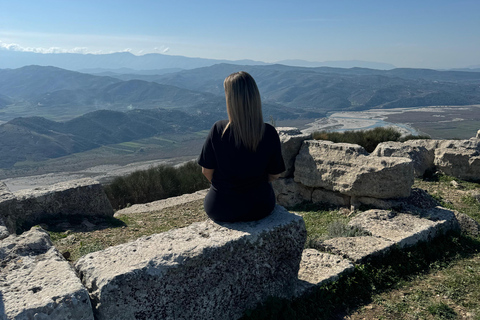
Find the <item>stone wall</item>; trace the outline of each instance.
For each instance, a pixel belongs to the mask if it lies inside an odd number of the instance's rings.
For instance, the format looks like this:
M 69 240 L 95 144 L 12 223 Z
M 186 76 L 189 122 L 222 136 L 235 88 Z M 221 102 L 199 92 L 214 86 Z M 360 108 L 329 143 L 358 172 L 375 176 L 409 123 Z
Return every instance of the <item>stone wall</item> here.
M 422 177 L 424 174 L 438 170 L 446 174 L 465 180 L 480 181 L 480 138 L 476 137 L 469 140 L 412 140 L 405 142 L 381 142 L 371 154 L 359 145 L 318 140 L 314 140 L 294 128 L 277 128 L 282 145 L 282 150 L 287 169 L 286 173 L 273 184 L 278 203 L 287 206 L 293 206 L 304 201 L 313 202 L 323 202 L 337 206 L 356 208 L 361 204 L 372 205 L 379 207 L 390 207 L 391 199 L 401 199 L 409 196 L 415 177 Z
M 112 207 L 100 183 L 91 179 L 86 178 L 72 181 L 55 184 L 49 187 L 24 190 L 15 193 L 11 193 L 3 182 L 0 182 L 0 220 L 2 220 L 10 233 L 17 232 L 23 228 L 27 228 L 43 220 L 60 215 L 109 216 L 113 216 L 114 212 Z

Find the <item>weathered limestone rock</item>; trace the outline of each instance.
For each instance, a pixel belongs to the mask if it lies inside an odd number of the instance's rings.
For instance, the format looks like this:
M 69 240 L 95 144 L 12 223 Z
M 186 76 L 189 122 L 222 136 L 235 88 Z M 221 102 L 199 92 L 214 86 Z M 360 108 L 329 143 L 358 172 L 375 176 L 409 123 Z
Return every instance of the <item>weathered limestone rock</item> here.
M 455 216 L 458 222 L 460 230 L 465 233 L 472 236 L 477 237 L 480 233 L 480 225 L 472 218 L 465 214 L 457 212 L 455 212 Z
M 406 158 L 388 157 L 370 157 L 362 147 L 353 144 L 339 143 L 334 143 L 327 141 L 306 140 L 303 144 L 299 154 L 296 159 L 296 168 L 294 180 L 308 187 L 320 187 L 325 189 L 339 192 L 346 195 L 359 197 L 392 198 L 405 197 L 409 196 L 411 187 L 414 181 L 412 160 Z
M 311 201 L 314 203 L 327 203 L 336 206 L 348 207 L 351 203 L 351 197 L 335 192 L 321 188 L 315 188 L 312 193 Z
M 291 207 L 300 203 L 304 201 L 312 201 L 312 189 L 304 186 L 295 182 L 292 178 L 280 178 L 272 182 L 272 186 L 274 190 L 276 197 L 277 204 L 288 207 Z
M 393 241 L 372 236 L 359 236 L 357 237 L 342 237 L 329 239 L 322 242 L 320 246 L 325 250 L 344 257 L 356 263 L 362 263 L 371 259 L 380 257 L 390 251 L 395 244 Z
M 476 134 L 476 137 L 475 138 L 480 140 L 480 130 L 478 130 Z
M 88 178 L 59 183 L 47 188 L 39 188 L 28 190 L 22 190 L 16 193 L 16 206 L 14 216 L 10 216 L 5 223 L 11 222 L 15 228 L 24 224 L 28 226 L 36 223 L 50 216 L 63 215 L 96 215 L 113 216 L 113 209 L 101 185 L 97 182 Z
M 378 145 L 371 155 L 375 156 L 392 157 L 402 157 L 411 159 L 413 161 L 414 175 L 417 177 L 422 177 L 427 170 L 433 170 L 434 166 L 434 157 L 435 159 L 434 149 L 428 149 L 424 146 L 419 146 L 411 140 L 404 143 L 400 142 L 383 142 Z
M 378 210 L 374 209 L 361 213 L 350 221 L 348 225 L 360 227 L 367 231 L 371 232 L 372 236 L 380 237 L 394 242 L 400 247 L 412 246 L 421 241 L 427 241 L 442 233 L 446 232 L 450 227 L 451 220 L 441 220 L 433 221 L 416 217 L 410 214 L 398 213 L 386 210 Z
M 11 224 L 9 220 L 12 216 L 15 209 L 15 205 L 16 201 L 14 194 L 10 192 L 10 191 L 4 182 L 0 181 L 0 221 L 1 237 L 9 234 L 15 232 L 15 228 L 8 228 Z M 7 229 L 7 231 L 4 230 Z
M 435 150 L 435 164 L 437 169 L 448 175 L 450 175 L 465 180 L 480 181 L 480 149 L 466 148 L 455 148 L 439 148 Z
M 349 261 L 339 256 L 323 252 L 313 249 L 306 249 L 303 251 L 298 278 L 299 279 L 295 296 L 300 296 L 313 288 L 335 281 L 343 274 L 352 272 L 354 269 L 354 265 Z
M 39 319 L 62 320 L 68 319 L 93 320 L 93 313 L 87 290 L 83 286 L 70 265 L 51 244 L 48 234 L 40 229 L 32 229 L 19 236 L 13 235 L 0 242 L 0 260 L 2 261 L 0 271 L 0 307 L 0 319 Z
M 283 207 L 277 206 L 271 216 L 256 222 L 217 224 L 209 220 L 176 230 L 141 238 L 136 241 L 86 255 L 77 262 L 76 267 L 84 284 L 88 288 L 96 309 L 96 319 L 235 319 L 240 317 L 246 308 L 252 308 L 270 296 L 288 297 L 294 294 L 298 271 L 306 235 L 305 225 L 301 217 L 287 212 Z
M 10 234 L 10 233 L 4 223 L 3 219 L 0 216 L 0 240 L 1 240 L 9 236 Z
M 277 128 L 277 129 L 282 147 L 282 154 L 285 164 L 286 168 L 285 172 L 281 174 L 281 177 L 292 177 L 294 170 L 294 165 L 295 159 L 300 150 L 303 141 L 311 138 L 311 134 L 302 134 L 300 130 L 296 128 L 286 127 Z

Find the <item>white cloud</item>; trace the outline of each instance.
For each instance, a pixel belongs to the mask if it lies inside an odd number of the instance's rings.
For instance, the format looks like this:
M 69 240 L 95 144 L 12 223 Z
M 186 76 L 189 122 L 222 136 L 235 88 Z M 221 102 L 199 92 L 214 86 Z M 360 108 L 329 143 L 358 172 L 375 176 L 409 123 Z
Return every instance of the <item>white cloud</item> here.
M 41 47 L 24 47 L 18 44 L 14 43 L 5 43 L 0 40 L 0 49 L 8 50 L 13 51 L 27 52 L 42 53 L 81 53 L 85 54 L 86 53 L 90 53 L 86 47 L 77 47 L 69 49 L 65 49 L 58 47 L 51 47 L 47 48 Z

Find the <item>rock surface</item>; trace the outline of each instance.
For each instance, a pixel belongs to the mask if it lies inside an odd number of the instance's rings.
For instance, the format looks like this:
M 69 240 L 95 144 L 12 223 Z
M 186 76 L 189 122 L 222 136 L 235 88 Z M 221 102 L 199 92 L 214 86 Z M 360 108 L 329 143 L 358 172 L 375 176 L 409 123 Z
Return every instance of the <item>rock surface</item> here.
M 285 164 L 286 168 L 285 172 L 281 174 L 281 177 L 291 177 L 294 172 L 294 165 L 295 159 L 300 150 L 303 141 L 311 138 L 311 134 L 302 134 L 300 130 L 296 128 L 286 127 L 277 128 L 277 129 L 282 147 L 282 154 Z
M 39 319 L 62 320 L 70 319 L 93 320 L 93 314 L 88 292 L 83 286 L 70 265 L 51 244 L 48 234 L 40 229 L 32 229 L 19 236 L 12 235 L 0 242 L 0 257 L 1 261 L 0 276 L 0 292 L 4 309 L 0 308 L 0 319 Z
M 15 204 L 16 200 L 14 195 L 8 188 L 4 182 L 0 181 L 0 230 L 1 237 L 9 234 L 15 232 L 15 228 L 9 228 L 9 225 L 15 225 L 15 223 L 10 221 L 10 218 L 14 220 Z
M 278 205 L 270 216 L 257 222 L 241 223 L 217 224 L 209 220 L 186 227 L 142 238 L 136 241 L 86 255 L 77 262 L 76 267 L 93 300 L 97 319 L 235 319 L 241 316 L 246 309 L 254 307 L 269 296 L 289 297 L 294 294 L 298 271 L 306 235 L 305 225 L 302 218 L 288 212 Z
M 427 170 L 433 170 L 434 166 L 435 153 L 433 149 L 427 149 L 425 146 L 419 145 L 412 140 L 403 143 L 401 142 L 383 142 L 377 145 L 376 149 L 370 154 L 374 156 L 393 157 L 402 157 L 411 159 L 413 161 L 414 175 L 417 177 L 422 177 Z
M 10 213 L 5 222 L 9 228 L 14 230 L 23 225 L 30 226 L 38 222 L 51 216 L 62 215 L 96 215 L 113 216 L 113 209 L 101 185 L 97 182 L 91 179 L 87 179 L 74 180 L 67 182 L 59 183 L 47 188 L 40 188 L 29 190 L 22 190 L 14 194 L 16 198 L 15 203 L 15 211 Z
M 408 197 L 414 181 L 412 160 L 406 158 L 386 157 L 370 157 L 362 147 L 353 144 L 339 143 L 334 143 L 327 141 L 306 140 L 303 144 L 299 154 L 296 159 L 295 181 L 309 187 L 320 187 L 325 189 L 339 192 L 346 195 L 360 197 L 391 198 Z
M 342 237 L 329 239 L 322 242 L 320 246 L 325 250 L 344 257 L 356 263 L 362 263 L 373 258 L 377 258 L 389 252 L 395 244 L 393 241 L 372 236 L 359 236 L 357 237 Z
M 148 212 L 156 211 L 182 204 L 202 199 L 204 199 L 209 189 L 205 189 L 189 194 L 184 194 L 176 197 L 172 197 L 165 199 L 143 204 L 136 204 L 126 208 L 116 211 L 114 216 L 116 217 L 122 215 L 134 214 Z
M 359 227 L 370 232 L 374 236 L 392 241 L 401 248 L 414 245 L 422 241 L 427 241 L 434 238 L 442 232 L 449 230 L 450 222 L 454 218 L 453 211 L 450 220 L 441 220 L 433 221 L 426 219 L 419 218 L 409 214 L 397 213 L 387 210 L 378 210 L 374 209 L 361 213 L 350 221 L 349 225 Z
M 437 169 L 448 175 L 459 178 L 463 180 L 480 181 L 480 149 L 461 148 L 455 147 L 453 148 L 439 148 L 435 150 L 435 165 Z
M 315 287 L 320 286 L 335 281 L 343 274 L 351 272 L 354 270 L 354 265 L 349 261 L 339 256 L 323 252 L 313 249 L 306 249 L 303 251 L 298 278 L 299 279 L 295 296 L 300 296 Z
M 312 202 L 312 188 L 308 188 L 302 185 L 297 183 L 291 178 L 280 178 L 272 182 L 272 186 L 274 190 L 276 196 L 276 200 L 279 205 L 290 207 L 297 205 L 304 201 Z

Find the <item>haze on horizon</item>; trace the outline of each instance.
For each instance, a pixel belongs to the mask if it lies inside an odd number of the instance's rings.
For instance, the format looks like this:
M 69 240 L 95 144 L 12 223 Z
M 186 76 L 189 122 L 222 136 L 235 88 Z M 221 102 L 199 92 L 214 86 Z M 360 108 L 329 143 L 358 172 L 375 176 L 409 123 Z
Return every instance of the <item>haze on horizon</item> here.
M 453 68 L 480 67 L 480 20 L 478 16 L 480 1 L 473 0 L 461 1 L 434 0 L 417 1 L 407 0 L 399 2 L 373 0 L 357 1 L 353 0 L 339 1 L 310 0 L 306 1 L 277 1 L 247 0 L 240 2 L 229 2 L 217 0 L 196 1 L 190 0 L 164 1 L 142 0 L 137 1 L 115 0 L 96 1 L 86 0 L 80 2 L 52 0 L 40 1 L 24 0 L 20 1 L 0 1 L 0 50 L 43 52 L 107 53 L 127 51 L 137 55 L 156 53 L 215 59 L 238 60 L 247 59 L 268 62 L 295 59 L 320 62 L 327 61 L 358 60 L 393 64 L 398 67 L 445 69 Z

